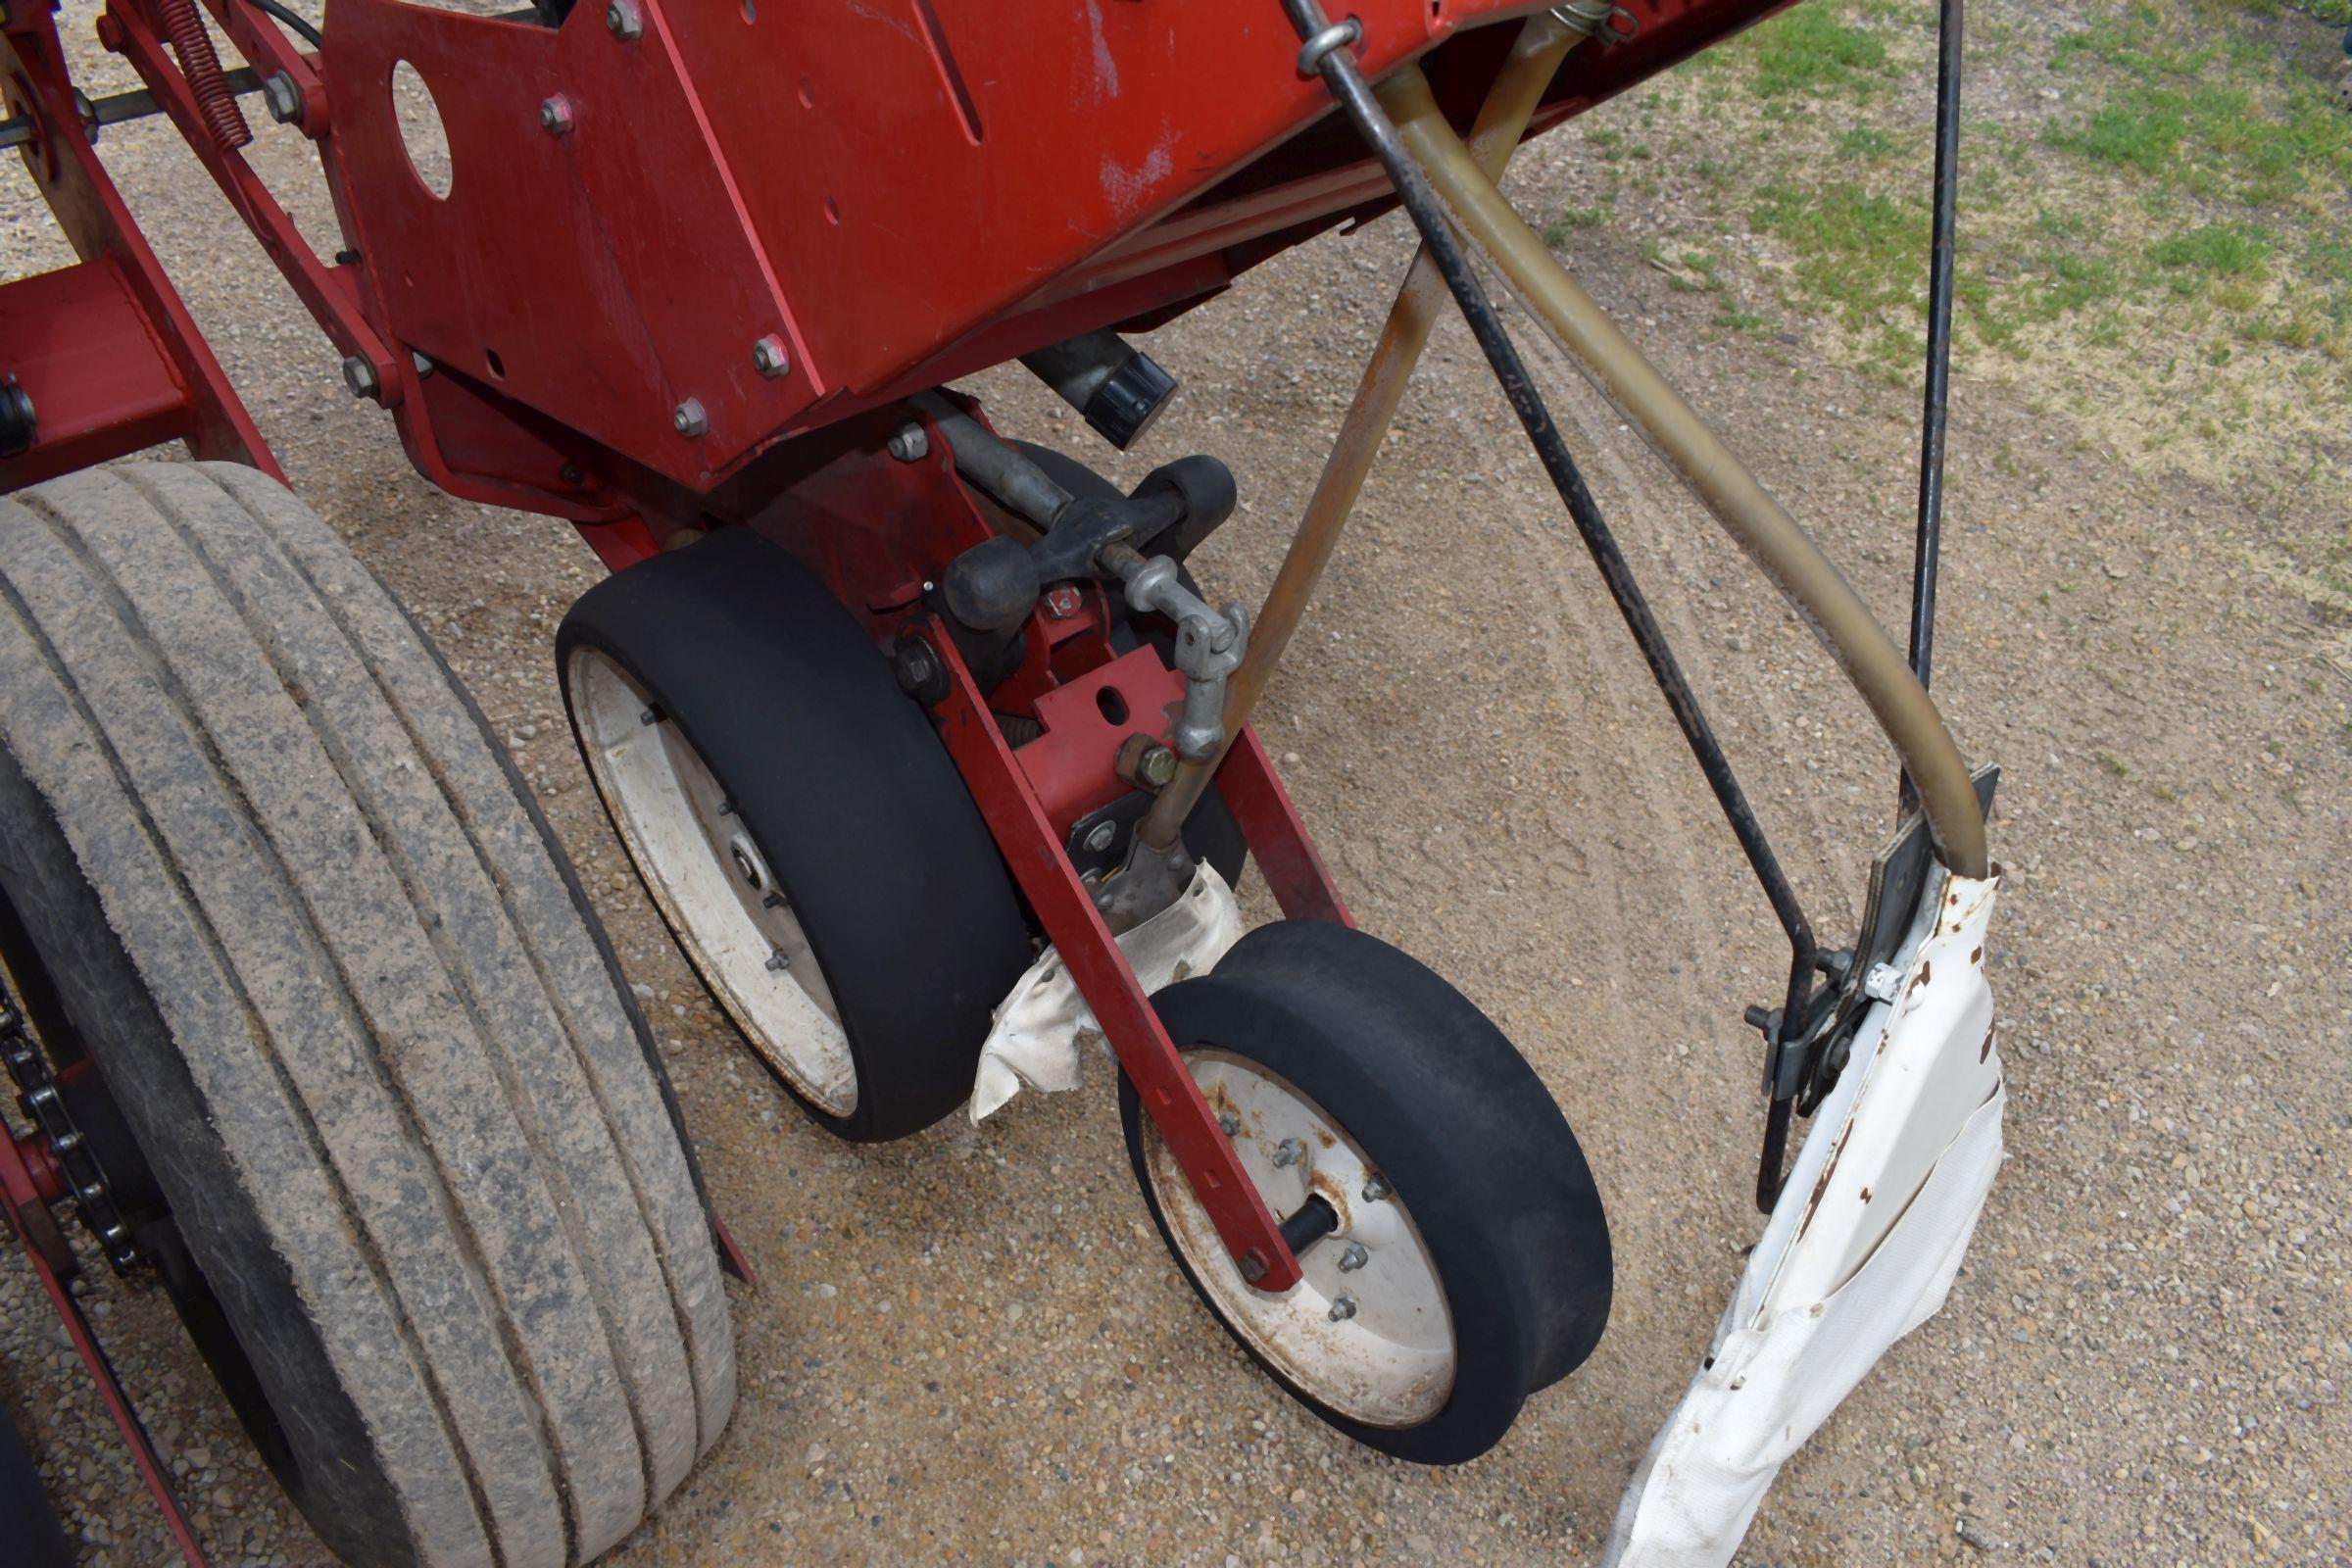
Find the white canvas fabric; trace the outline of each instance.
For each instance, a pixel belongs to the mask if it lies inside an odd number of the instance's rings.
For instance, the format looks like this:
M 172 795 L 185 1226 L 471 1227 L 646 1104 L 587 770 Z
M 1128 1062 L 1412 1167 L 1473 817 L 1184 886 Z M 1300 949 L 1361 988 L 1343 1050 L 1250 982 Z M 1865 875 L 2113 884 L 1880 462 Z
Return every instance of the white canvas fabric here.
M 1082 1040 L 1102 1038 L 1099 1025 L 1056 951 L 1049 947 L 1015 984 L 998 1008 L 979 1060 L 968 1114 L 975 1125 L 1015 1097 L 1024 1085 L 1046 1093 L 1078 1088 L 1082 1072 Z M 1171 906 L 1115 939 L 1145 991 L 1151 994 L 1177 980 L 1209 970 L 1243 933 L 1236 896 L 1215 869 L 1201 861 L 1192 884 Z
M 1946 877 L 1923 900 L 1900 990 L 1874 1007 L 1855 1040 L 1851 1064 L 1817 1118 L 1696 1377 L 1659 1433 L 1624 1497 L 1602 1559 L 1603 1568 L 1721 1568 L 1730 1562 L 1775 1475 L 1895 1342 L 1943 1305 L 2000 1163 L 2004 1088 L 1984 963 L 1984 939 L 1999 884 Z

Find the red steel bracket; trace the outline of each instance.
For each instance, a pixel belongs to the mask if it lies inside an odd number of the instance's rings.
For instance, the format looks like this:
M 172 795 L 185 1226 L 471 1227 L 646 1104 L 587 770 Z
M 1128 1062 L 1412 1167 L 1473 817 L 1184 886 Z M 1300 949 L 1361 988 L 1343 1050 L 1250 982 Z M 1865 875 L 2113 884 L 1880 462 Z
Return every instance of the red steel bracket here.
M 84 130 L 52 16 L 44 5 L 16 6 L 0 42 L 0 101 L 9 115 L 25 115 L 35 132 L 24 151 L 25 166 L 80 264 L 0 284 L 0 344 L 35 407 L 40 436 L 29 450 L 0 464 L 0 493 L 170 439 L 184 439 L 198 458 L 243 462 L 282 478 L 273 458 L 117 191 Z
M 158 1455 L 67 1282 L 73 1259 L 42 1194 L 38 1171 L 26 1157 L 27 1148 L 0 1127 L 0 1199 L 4 1199 L 8 1221 L 125 1443 L 184 1559 L 193 1568 L 205 1568 L 206 1560 L 171 1488 Z
M 1059 839 L 945 630 L 932 621 L 928 639 L 950 675 L 950 691 L 938 708 L 946 743 L 1019 884 L 1070 972 L 1225 1246 L 1247 1274 L 1261 1264 L 1255 1287 L 1271 1293 L 1286 1291 L 1299 1280 L 1298 1262 L 1282 1240 L 1279 1224 L 1256 1190 L 1062 849 Z

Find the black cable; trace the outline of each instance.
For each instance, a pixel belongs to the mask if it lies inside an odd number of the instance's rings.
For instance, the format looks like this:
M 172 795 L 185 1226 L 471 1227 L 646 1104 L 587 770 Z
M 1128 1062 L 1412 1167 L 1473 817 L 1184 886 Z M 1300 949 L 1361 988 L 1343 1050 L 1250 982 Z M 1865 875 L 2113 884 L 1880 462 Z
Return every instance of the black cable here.
M 1962 74 L 1963 0 L 1942 0 L 1940 11 L 1930 292 L 1909 661 L 1924 689 L 1931 675 L 1940 544 L 1954 283 L 1957 182 Z M 1902 779 L 1901 805 L 1908 810 L 1917 797 L 1907 772 Z
M 1816 949 L 1810 924 L 1727 758 L 1559 431 L 1458 241 L 1439 201 L 1358 72 L 1350 48 L 1329 31 L 1317 0 L 1282 0 L 1287 14 L 1302 39 L 1301 69 L 1314 68 L 1383 166 L 1572 518 L 1791 945 L 1791 960 L 1786 1004 L 1770 1037 L 1766 1087 L 1771 1099 L 1756 1199 L 1768 1213 L 1778 1196 L 1790 1108 L 1801 1076 L 1794 1047 L 1807 1021 Z
M 322 48 L 323 40 L 319 28 L 279 0 L 245 0 L 248 4 L 279 22 L 306 41 L 314 49 Z

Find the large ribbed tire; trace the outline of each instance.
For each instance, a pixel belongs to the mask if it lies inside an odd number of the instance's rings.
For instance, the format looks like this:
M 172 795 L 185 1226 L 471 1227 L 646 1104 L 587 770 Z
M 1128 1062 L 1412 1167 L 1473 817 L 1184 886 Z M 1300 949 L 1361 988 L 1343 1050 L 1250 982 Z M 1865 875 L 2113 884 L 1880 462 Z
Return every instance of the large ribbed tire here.
M 329 1547 L 352 1564 L 561 1565 L 590 1559 L 627 1535 L 681 1480 L 729 1416 L 735 1374 L 723 1289 L 692 1160 L 646 1031 L 578 887 L 480 715 L 411 620 L 330 531 L 277 483 L 234 465 L 148 464 L 83 472 L 0 501 L 0 878 L 31 961 L 119 1104 L 199 1279 L 192 1286 L 234 1339 L 206 1352 L 252 1377 L 222 1381 L 288 1491 Z

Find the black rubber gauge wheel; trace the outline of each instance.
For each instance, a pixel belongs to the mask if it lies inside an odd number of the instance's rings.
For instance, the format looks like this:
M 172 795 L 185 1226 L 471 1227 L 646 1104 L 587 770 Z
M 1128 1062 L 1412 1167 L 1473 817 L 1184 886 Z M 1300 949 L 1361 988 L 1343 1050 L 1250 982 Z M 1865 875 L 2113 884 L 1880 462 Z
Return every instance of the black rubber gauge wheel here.
M 1579 1366 L 1599 1341 L 1612 1298 L 1611 1250 L 1600 1200 L 1578 1143 L 1542 1082 L 1497 1028 L 1441 977 L 1379 940 L 1332 923 L 1288 921 L 1251 930 L 1205 976 L 1163 989 L 1152 1001 L 1278 1220 L 1319 1201 L 1332 1209 L 1333 1229 L 1300 1252 L 1301 1283 L 1279 1295 L 1257 1291 L 1240 1276 L 1131 1084 L 1122 1078 L 1122 1116 L 1135 1173 L 1160 1233 L 1200 1300 L 1260 1366 L 1329 1424 L 1366 1446 L 1417 1463 L 1459 1463 L 1489 1450 L 1507 1431 L 1526 1397 Z
M 966 1101 L 992 1011 L 1033 958 L 1020 906 L 993 838 L 922 709 L 901 692 L 886 660 L 822 584 L 779 547 L 747 529 L 730 528 L 609 577 L 577 601 L 558 631 L 558 659 L 566 704 L 590 773 L 628 854 L 674 937 L 757 1055 L 816 1121 L 847 1141 L 879 1141 L 921 1131 Z
M 0 877 L 9 971 L 63 1013 L 58 1027 L 95 1066 L 166 1211 L 140 1237 L 264 1455 L 329 1549 L 352 1564 L 562 1565 L 596 1557 L 670 1494 L 729 1417 L 735 1369 L 722 1282 L 691 1155 L 642 1021 L 576 882 L 480 715 L 415 625 L 330 530 L 273 480 L 237 465 L 155 463 L 88 470 L 0 500 Z

